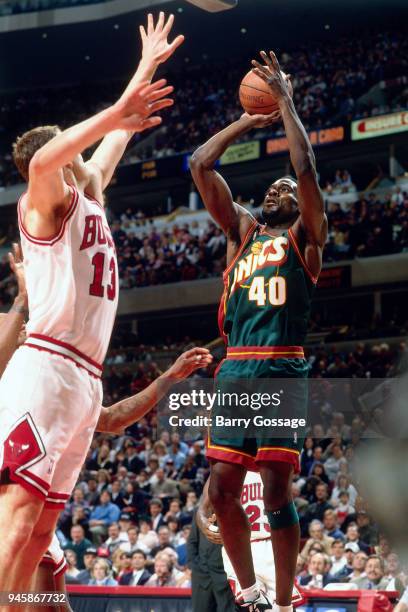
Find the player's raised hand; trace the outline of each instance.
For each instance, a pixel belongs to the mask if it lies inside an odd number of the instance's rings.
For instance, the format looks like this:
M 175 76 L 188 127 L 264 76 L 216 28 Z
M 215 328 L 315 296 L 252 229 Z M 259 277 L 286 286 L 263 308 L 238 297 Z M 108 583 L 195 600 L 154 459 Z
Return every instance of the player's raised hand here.
M 149 85 L 147 82 L 136 83 L 132 88 L 127 89 L 115 105 L 115 112 L 117 113 L 118 123 L 117 128 L 139 132 L 152 127 L 159 125 L 162 121 L 161 117 L 151 116 L 155 113 L 174 104 L 174 100 L 167 97 L 175 89 L 171 86 L 166 86 L 167 82 L 165 79 L 161 79 Z
M 143 59 L 152 60 L 157 64 L 161 64 L 171 57 L 174 52 L 184 41 L 184 35 L 178 35 L 170 44 L 167 39 L 171 31 L 174 21 L 174 14 L 170 15 L 166 23 L 164 12 L 160 12 L 157 24 L 154 25 L 153 15 L 149 12 L 147 28 L 140 26 L 140 32 L 143 48 L 142 53 Z
M 170 376 L 180 380 L 187 378 L 191 374 L 198 369 L 207 367 L 208 365 L 212 363 L 213 358 L 208 349 L 199 347 L 196 347 L 181 354 L 168 371 Z
M 8 256 L 10 267 L 14 274 L 15 275 L 18 287 L 18 297 L 21 301 L 24 307 L 27 308 L 28 302 L 25 279 L 23 260 L 21 245 L 17 243 L 13 243 L 13 252 L 9 252 Z
M 279 110 L 278 110 L 268 115 L 257 114 L 251 115 L 245 112 L 241 117 L 241 119 L 246 119 L 250 123 L 253 128 L 265 128 L 277 122 L 281 119 L 281 114 Z
M 276 56 L 274 52 L 270 50 L 269 55 L 264 51 L 260 51 L 260 55 L 264 63 L 262 64 L 256 60 L 252 60 L 253 72 L 267 83 L 275 97 L 279 100 L 286 97 L 291 97 L 290 83 L 290 77 L 282 72 Z

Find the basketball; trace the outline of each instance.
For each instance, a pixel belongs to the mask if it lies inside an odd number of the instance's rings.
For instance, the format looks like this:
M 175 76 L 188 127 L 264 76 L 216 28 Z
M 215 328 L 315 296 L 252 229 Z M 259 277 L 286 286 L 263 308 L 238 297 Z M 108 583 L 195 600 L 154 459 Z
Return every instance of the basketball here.
M 239 97 L 241 105 L 246 112 L 251 115 L 258 114 L 268 115 L 278 110 L 278 105 L 275 97 L 263 79 L 257 76 L 251 69 L 244 77 L 240 85 L 239 92 Z M 293 89 L 289 80 L 289 87 L 290 95 L 293 96 Z M 286 74 L 282 72 L 282 75 L 286 78 Z

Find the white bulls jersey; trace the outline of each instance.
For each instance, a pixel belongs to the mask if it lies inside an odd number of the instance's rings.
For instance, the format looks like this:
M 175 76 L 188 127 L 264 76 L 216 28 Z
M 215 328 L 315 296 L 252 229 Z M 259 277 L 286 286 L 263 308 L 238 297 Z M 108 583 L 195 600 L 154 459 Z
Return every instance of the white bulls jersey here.
M 47 338 L 53 339 L 53 344 L 58 343 L 63 353 L 65 344 L 77 351 L 78 360 L 87 357 L 87 368 L 99 375 L 108 348 L 117 308 L 119 283 L 115 249 L 104 209 L 97 201 L 71 187 L 72 199 L 59 232 L 51 238 L 43 239 L 32 237 L 24 227 L 25 195 L 19 200 L 18 213 L 26 279 L 29 301 L 28 344 L 32 343 L 38 348 L 50 349 Z
M 271 532 L 267 517 L 265 514 L 263 496 L 263 484 L 260 474 L 256 472 L 247 471 L 243 487 L 241 498 L 241 503 L 248 517 L 251 528 L 251 542 L 254 541 L 271 537 Z

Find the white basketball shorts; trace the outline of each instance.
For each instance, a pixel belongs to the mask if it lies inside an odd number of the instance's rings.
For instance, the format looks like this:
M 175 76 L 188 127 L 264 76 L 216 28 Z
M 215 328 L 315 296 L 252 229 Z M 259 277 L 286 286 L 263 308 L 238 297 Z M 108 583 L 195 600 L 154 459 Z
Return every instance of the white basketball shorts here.
M 75 352 L 70 356 L 63 356 L 52 350 L 23 346 L 18 349 L 9 363 L 0 382 L 0 470 L 1 482 L 16 482 L 43 501 L 48 508 L 62 509 L 74 487 L 91 442 L 101 409 L 102 397 L 102 386 L 100 378 L 91 373 L 75 361 Z

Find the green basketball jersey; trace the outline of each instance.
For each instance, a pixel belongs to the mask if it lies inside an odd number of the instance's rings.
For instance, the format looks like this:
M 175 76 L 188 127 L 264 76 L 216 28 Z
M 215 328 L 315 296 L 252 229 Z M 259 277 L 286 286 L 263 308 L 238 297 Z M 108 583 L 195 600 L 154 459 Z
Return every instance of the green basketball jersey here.
M 248 232 L 238 253 L 224 273 L 224 291 L 219 310 L 219 321 L 220 331 L 229 347 L 302 347 L 306 335 L 312 296 L 317 279 L 312 276 L 306 266 L 293 233 L 290 229 L 279 236 L 274 236 L 266 231 L 264 227 L 255 222 Z

